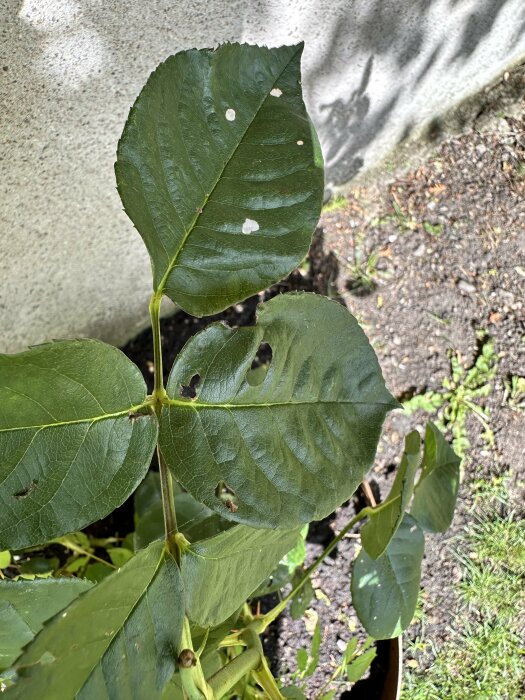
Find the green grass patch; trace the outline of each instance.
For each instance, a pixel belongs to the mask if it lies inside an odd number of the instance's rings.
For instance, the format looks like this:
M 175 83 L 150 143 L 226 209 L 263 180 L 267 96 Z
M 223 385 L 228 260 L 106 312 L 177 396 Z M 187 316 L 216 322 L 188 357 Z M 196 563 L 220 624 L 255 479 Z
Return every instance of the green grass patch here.
M 334 195 L 322 208 L 322 213 L 326 213 L 339 210 L 345 209 L 348 203 L 346 198 L 342 195 Z
M 438 651 L 432 666 L 425 672 L 410 671 L 405 678 L 403 700 L 440 700 L 444 698 L 456 700 L 514 700 L 525 695 L 525 656 L 524 640 L 520 636 L 525 628 L 525 590 L 523 584 L 525 573 L 525 523 L 511 518 L 499 518 L 493 519 L 484 518 L 469 528 L 458 555 L 463 571 L 462 581 L 457 585 L 460 607 L 453 624 L 454 636 Z

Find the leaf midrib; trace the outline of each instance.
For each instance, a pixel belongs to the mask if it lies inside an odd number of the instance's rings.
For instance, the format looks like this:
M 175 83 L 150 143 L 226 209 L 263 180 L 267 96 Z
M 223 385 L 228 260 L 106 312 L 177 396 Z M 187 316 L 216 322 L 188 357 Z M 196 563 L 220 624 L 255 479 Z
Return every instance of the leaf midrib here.
M 365 401 L 343 400 L 339 401 L 335 400 L 325 401 L 321 400 L 305 401 L 287 401 L 275 402 L 253 403 L 240 403 L 236 404 L 228 403 L 217 403 L 215 404 L 190 400 L 169 399 L 162 402 L 166 405 L 182 408 L 203 409 L 224 409 L 228 410 L 235 409 L 265 408 L 272 407 L 297 406 L 308 405 L 356 405 L 379 406 L 389 406 L 393 408 L 398 408 L 397 404 L 393 402 Z
M 200 218 L 204 212 L 206 206 L 221 180 L 226 169 L 237 152 L 245 137 L 259 113 L 262 106 L 268 98 L 271 91 L 295 57 L 301 50 L 301 44 L 291 56 L 282 70 L 273 82 L 267 93 L 259 103 L 252 118 L 229 156 L 226 160 L 215 181 L 209 193 L 204 198 L 202 203 L 193 219 L 184 233 L 181 241 L 155 291 L 157 295 L 161 296 L 171 273 L 176 266 L 179 256 L 185 245 L 187 240 L 197 225 Z
M 58 421 L 53 423 L 43 424 L 39 424 L 2 428 L 0 429 L 0 433 L 9 433 L 24 430 L 36 430 L 80 424 L 85 423 L 92 423 L 107 419 L 122 417 L 130 413 L 139 411 L 147 406 L 149 402 L 145 401 L 138 405 L 132 406 L 121 411 L 112 413 L 108 413 L 96 416 L 64 421 Z

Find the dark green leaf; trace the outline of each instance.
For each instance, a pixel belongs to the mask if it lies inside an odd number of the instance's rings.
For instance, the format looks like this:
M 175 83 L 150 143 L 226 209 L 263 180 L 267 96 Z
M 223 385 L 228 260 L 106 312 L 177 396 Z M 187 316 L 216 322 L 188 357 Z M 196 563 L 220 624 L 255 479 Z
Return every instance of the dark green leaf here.
M 159 473 L 157 472 L 149 471 L 146 477 L 141 483 L 135 492 L 133 497 L 135 516 L 138 520 L 144 517 L 145 513 L 154 506 L 162 503 L 162 497 Z
M 383 555 L 374 560 L 363 549 L 353 564 L 351 587 L 353 605 L 360 620 L 368 633 L 376 639 L 386 639 L 396 637 L 410 624 L 416 607 L 420 584 L 421 564 L 424 548 L 424 536 L 416 521 L 406 513 L 402 522 Z
M 179 531 L 191 542 L 211 537 L 216 534 L 232 527 L 233 523 L 224 519 L 206 506 L 197 502 L 189 493 L 178 493 L 174 498 L 176 512 Z M 141 549 L 155 540 L 164 537 L 164 515 L 162 503 L 160 500 L 145 511 L 140 519 L 136 519 L 136 527 L 134 535 L 134 546 L 135 550 Z
M 370 666 L 377 654 L 376 647 L 369 649 L 354 659 L 351 663 L 347 665 L 346 670 L 347 677 L 350 682 L 355 683 L 362 678 Z
M 411 513 L 423 529 L 433 532 L 445 532 L 449 527 L 452 521 L 457 497 L 460 475 L 460 459 L 447 442 L 439 430 L 433 423 L 429 422 L 426 427 L 422 473 L 415 489 Z
M 23 655 L 16 666 L 20 679 L 10 692 L 12 698 L 43 700 L 59 698 L 95 698 L 99 700 L 149 700 L 160 695 L 175 670 L 176 651 L 180 641 L 184 611 L 180 573 L 176 563 L 166 551 L 164 543 L 159 542 L 140 552 L 123 567 L 72 603 L 66 611 L 49 622 Z
M 308 607 L 314 596 L 314 590 L 310 579 L 308 579 L 295 596 L 292 601 L 290 608 L 290 612 L 292 619 L 296 620 L 301 618 Z M 299 571 L 294 578 L 292 583 L 294 585 L 301 580 L 304 574 L 304 571 Z
M 297 538 L 298 531 L 279 531 L 257 530 L 245 526 L 239 525 L 206 540 L 194 543 L 183 554 L 181 568 L 186 596 L 187 614 L 191 621 L 204 627 L 209 627 L 217 625 L 234 613 L 265 578 L 269 575 L 286 552 L 290 550 Z
M 288 583 L 290 583 L 292 576 L 287 565 L 280 563 L 270 575 L 250 596 L 254 598 L 263 596 L 277 591 L 284 587 Z
M 300 60 L 302 45 L 271 49 L 230 43 L 215 49 L 190 50 L 171 56 L 153 72 L 132 109 L 119 144 L 116 167 L 117 185 L 124 207 L 145 242 L 152 261 L 155 290 L 168 296 L 186 311 L 197 316 L 213 314 L 261 290 L 288 274 L 306 255 L 320 212 L 323 193 L 322 156 L 302 100 L 300 80 Z
M 155 415 L 141 413 L 146 396 L 146 386 L 138 369 L 117 349 L 97 341 L 75 340 L 47 344 L 16 355 L 0 355 L 0 548 L 19 549 L 41 543 L 83 527 L 111 512 L 124 501 L 144 477 L 156 443 L 157 423 Z
M 69 605 L 71 601 L 91 587 L 91 583 L 80 579 L 67 578 L 59 579 L 48 578 L 31 581 L 0 581 L 0 671 L 13 664 L 21 653 L 23 648 L 42 628 L 44 623 L 49 619 Z
M 281 295 L 260 306 L 257 326 L 232 329 L 217 323 L 191 339 L 179 356 L 171 372 L 167 389 L 171 404 L 162 408 L 160 442 L 164 457 L 175 476 L 194 497 L 226 518 L 263 528 L 290 528 L 326 516 L 353 493 L 373 461 L 385 413 L 399 405 L 386 390 L 376 356 L 359 325 L 342 305 L 312 294 Z M 266 342 L 272 349 L 272 358 L 264 384 L 252 386 L 245 380 L 260 344 Z M 196 399 L 183 399 L 184 387 L 198 376 Z
M 388 497 L 385 501 L 376 507 L 367 509 L 369 520 L 361 530 L 361 539 L 363 547 L 370 556 L 375 559 L 383 553 L 400 525 L 405 511 L 408 506 L 413 493 L 415 476 L 420 463 L 420 453 L 421 441 L 418 431 L 413 431 L 406 437 L 403 457 L 396 475 L 395 480 Z

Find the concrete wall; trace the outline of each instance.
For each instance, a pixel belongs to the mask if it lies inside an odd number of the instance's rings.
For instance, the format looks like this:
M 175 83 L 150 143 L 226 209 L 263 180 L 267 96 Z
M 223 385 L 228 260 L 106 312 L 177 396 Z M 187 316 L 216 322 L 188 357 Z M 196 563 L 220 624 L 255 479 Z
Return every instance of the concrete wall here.
M 131 104 L 151 70 L 170 53 L 194 46 L 210 46 L 227 39 L 273 44 L 306 40 L 303 83 L 310 112 L 319 130 L 326 158 L 328 183 L 342 184 L 386 155 L 403 137 L 481 88 L 525 54 L 525 5 L 523 0 L 275 0 L 118 1 L 104 0 L 0 0 L 0 351 L 13 351 L 48 338 L 93 335 L 119 344 L 144 325 L 150 288 L 149 264 L 143 244 L 122 211 L 114 185 L 113 164 L 116 144 Z

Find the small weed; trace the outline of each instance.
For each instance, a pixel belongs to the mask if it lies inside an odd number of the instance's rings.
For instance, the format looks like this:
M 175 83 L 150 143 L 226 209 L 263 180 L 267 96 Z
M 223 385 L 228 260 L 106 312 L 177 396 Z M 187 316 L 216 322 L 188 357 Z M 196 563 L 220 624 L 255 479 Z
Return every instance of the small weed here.
M 392 206 L 394 210 L 395 216 L 399 225 L 402 230 L 415 231 L 418 227 L 417 221 L 408 215 L 404 213 L 401 207 L 397 201 L 394 198 L 392 201 Z
M 342 195 L 334 195 L 322 208 L 322 213 L 326 213 L 345 209 L 348 203 L 347 199 Z
M 525 377 L 515 375 L 511 375 L 504 383 L 505 388 L 504 393 L 504 398 L 503 403 L 516 410 L 525 410 Z
M 437 413 L 436 423 L 441 430 L 450 430 L 453 436 L 453 447 L 457 454 L 464 457 L 470 445 L 466 429 L 466 419 L 472 413 L 484 428 L 483 437 L 489 446 L 493 446 L 494 436 L 489 424 L 488 410 L 483 408 L 476 402 L 480 399 L 489 396 L 497 369 L 497 356 L 493 341 L 489 339 L 485 331 L 478 331 L 480 351 L 473 365 L 469 368 L 464 367 L 455 352 L 450 351 L 450 361 L 451 377 L 444 378 L 441 390 L 430 391 L 414 396 L 403 404 L 405 409 L 409 414 L 419 409 L 429 413 Z
M 425 232 L 431 235 L 438 236 L 442 234 L 443 230 L 443 225 L 439 223 L 433 224 L 428 221 L 423 221 L 423 228 Z

